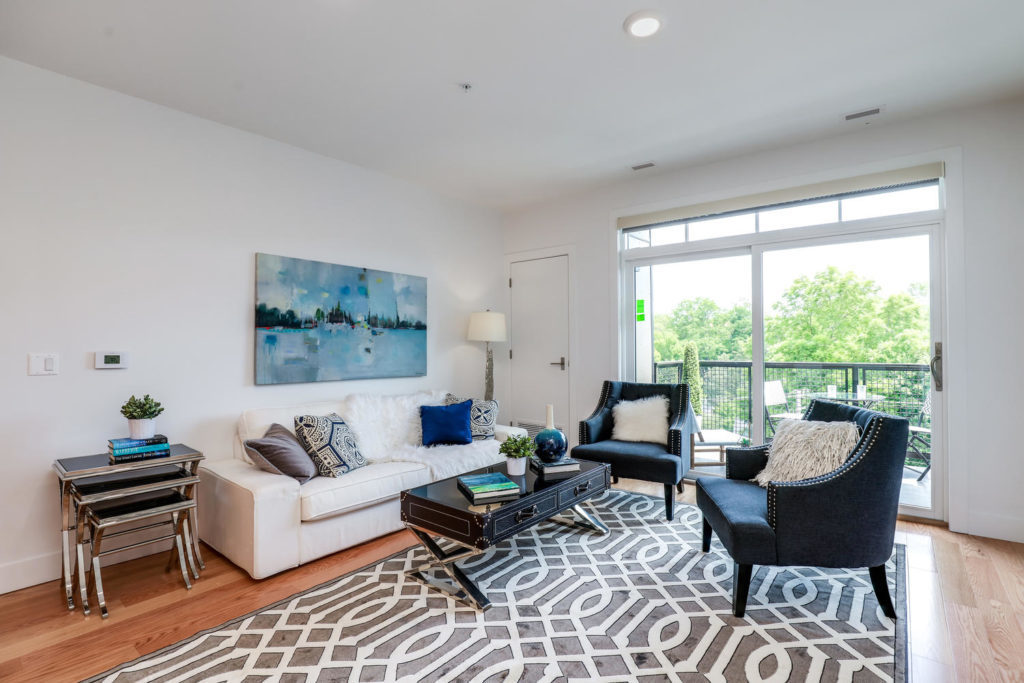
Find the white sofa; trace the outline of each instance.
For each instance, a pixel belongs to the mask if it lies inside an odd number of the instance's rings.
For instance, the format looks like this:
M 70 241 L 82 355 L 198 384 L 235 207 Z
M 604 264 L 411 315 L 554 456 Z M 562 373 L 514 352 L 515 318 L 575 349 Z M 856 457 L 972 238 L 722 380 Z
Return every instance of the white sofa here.
M 462 446 L 423 447 L 420 442 L 419 406 L 442 403 L 446 392 L 423 392 L 401 395 L 354 394 L 337 401 L 244 411 L 239 421 L 232 458 L 209 458 L 200 466 L 199 517 L 200 538 L 258 580 L 402 528 L 399 505 L 400 491 L 499 462 L 498 444 L 512 434 L 527 434 L 524 429 L 498 426 L 495 439 L 478 441 Z M 336 412 L 350 425 L 368 465 L 337 478 L 317 477 L 301 485 L 292 477 L 264 472 L 251 463 L 242 445 L 243 440 L 262 437 L 269 426 L 275 422 L 292 429 L 295 414 L 324 414 Z

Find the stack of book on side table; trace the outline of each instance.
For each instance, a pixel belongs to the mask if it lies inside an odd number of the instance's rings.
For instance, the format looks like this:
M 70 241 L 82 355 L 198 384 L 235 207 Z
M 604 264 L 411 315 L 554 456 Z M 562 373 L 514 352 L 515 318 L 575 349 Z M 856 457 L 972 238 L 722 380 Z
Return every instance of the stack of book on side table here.
M 569 458 L 563 458 L 552 463 L 548 463 L 541 460 L 536 456 L 531 456 L 529 464 L 531 469 L 537 474 L 546 480 L 556 480 L 570 477 L 580 470 L 580 465 L 579 461 Z
M 458 488 L 470 501 L 474 505 L 485 503 L 492 503 L 503 502 L 517 499 L 521 495 L 521 490 L 518 484 L 508 478 L 504 473 L 491 473 L 459 476 L 457 480 Z
M 115 465 L 130 462 L 166 457 L 170 456 L 170 447 L 166 436 L 158 434 L 146 439 L 136 439 L 126 438 L 112 439 L 108 441 L 108 450 L 110 463 Z

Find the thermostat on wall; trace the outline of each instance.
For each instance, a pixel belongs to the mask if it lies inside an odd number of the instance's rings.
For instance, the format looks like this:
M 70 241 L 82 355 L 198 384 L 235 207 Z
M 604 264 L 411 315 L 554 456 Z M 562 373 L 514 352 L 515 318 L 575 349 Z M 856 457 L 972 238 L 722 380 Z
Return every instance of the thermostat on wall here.
M 126 352 L 110 351 L 97 351 L 95 354 L 95 369 L 111 369 L 128 368 L 129 356 Z

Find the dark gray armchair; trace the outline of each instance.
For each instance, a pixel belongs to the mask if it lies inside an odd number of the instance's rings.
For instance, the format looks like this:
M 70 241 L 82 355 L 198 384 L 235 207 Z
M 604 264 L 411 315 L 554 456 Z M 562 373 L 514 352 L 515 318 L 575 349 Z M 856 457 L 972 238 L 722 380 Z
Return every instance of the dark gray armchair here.
M 692 437 L 697 431 L 696 419 L 690 406 L 687 384 L 651 384 L 605 381 L 597 408 L 589 418 L 580 422 L 579 445 L 572 450 L 572 458 L 610 463 L 612 476 L 645 480 L 664 484 L 666 518 L 671 521 L 674 513 L 675 489 L 681 490 L 683 477 L 688 470 Z M 669 398 L 668 446 L 654 443 L 617 441 L 611 438 L 613 426 L 612 408 L 620 401 L 631 401 L 660 395 Z
M 795 482 L 770 482 L 766 490 L 750 480 L 767 464 L 768 446 L 727 449 L 726 479 L 706 477 L 697 481 L 697 503 L 703 514 L 703 552 L 709 551 L 712 530 L 735 561 L 733 607 L 735 616 L 744 616 L 753 565 L 808 566 L 839 568 L 867 567 L 879 603 L 886 616 L 896 618 L 888 588 L 884 565 L 892 554 L 902 475 L 908 436 L 908 420 L 839 403 L 815 400 L 810 405 L 803 419 L 819 421 L 844 421 L 857 423 L 862 437 L 841 468 L 823 476 Z

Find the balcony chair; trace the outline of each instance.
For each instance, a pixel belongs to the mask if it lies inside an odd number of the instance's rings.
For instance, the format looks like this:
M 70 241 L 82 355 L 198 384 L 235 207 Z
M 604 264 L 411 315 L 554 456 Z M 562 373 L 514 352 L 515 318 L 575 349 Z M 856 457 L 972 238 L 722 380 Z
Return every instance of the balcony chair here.
M 886 581 L 885 564 L 892 552 L 908 435 L 908 420 L 874 411 L 826 401 L 812 400 L 804 419 L 829 422 L 838 421 L 854 422 L 859 428 L 861 437 L 843 465 L 827 475 L 796 482 L 770 482 L 767 490 L 750 480 L 767 465 L 768 446 L 727 449 L 726 479 L 706 477 L 697 481 L 697 503 L 703 515 L 703 552 L 708 552 L 713 530 L 734 560 L 733 612 L 738 618 L 744 616 L 753 565 L 847 568 L 868 567 L 871 581 L 882 611 L 891 618 L 896 618 Z
M 782 406 L 788 409 L 788 399 L 782 384 L 781 380 L 774 380 L 764 382 L 764 405 L 766 425 L 766 430 L 770 429 L 771 433 L 774 434 L 779 420 L 786 419 L 801 419 L 804 414 L 790 412 L 770 413 L 769 408 L 776 406 Z
M 912 451 L 920 460 L 924 461 L 926 465 L 917 478 L 919 482 L 927 475 L 931 468 L 931 428 L 923 426 L 926 420 L 930 423 L 932 403 L 931 398 L 931 391 L 927 390 L 921 410 L 916 420 L 917 424 L 910 424 L 909 429 L 908 454 Z
M 675 491 L 682 492 L 682 479 L 688 470 L 697 423 L 689 400 L 689 393 L 687 384 L 651 384 L 605 381 L 597 407 L 591 416 L 580 422 L 579 445 L 572 450 L 572 458 L 610 463 L 612 478 L 625 477 L 664 484 L 665 511 L 668 521 L 673 520 Z M 631 401 L 660 395 L 669 398 L 668 447 L 655 443 L 618 441 L 611 438 L 613 426 L 612 408 L 620 401 Z M 684 444 L 686 449 L 685 459 L 683 455 Z

